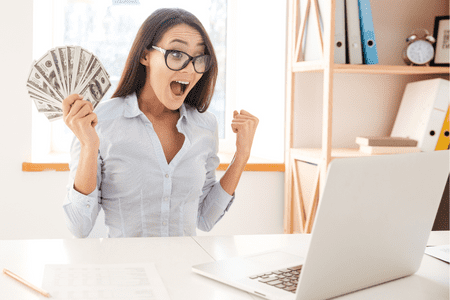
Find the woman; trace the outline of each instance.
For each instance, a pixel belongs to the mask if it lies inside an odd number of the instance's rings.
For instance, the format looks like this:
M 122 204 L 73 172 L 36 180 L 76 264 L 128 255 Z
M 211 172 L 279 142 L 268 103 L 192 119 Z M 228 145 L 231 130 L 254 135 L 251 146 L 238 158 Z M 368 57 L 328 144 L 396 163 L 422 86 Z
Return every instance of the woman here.
M 76 94 L 68 96 L 63 103 L 64 121 L 76 136 L 71 149 L 70 178 L 67 195 L 63 206 L 69 230 L 77 237 L 87 237 L 94 226 L 99 211 L 103 208 L 109 237 L 161 236 L 196 235 L 196 227 L 204 231 L 211 230 L 233 203 L 234 193 L 245 165 L 249 158 L 258 119 L 246 111 L 235 112 L 231 127 L 237 135 L 235 156 L 232 163 L 219 182 L 215 177 L 215 170 L 218 165 L 218 125 L 214 115 L 206 111 L 211 100 L 217 76 L 217 63 L 212 44 L 205 30 L 198 19 L 189 12 L 179 9 L 161 9 L 154 12 L 142 25 L 134 41 L 118 86 L 111 100 L 98 105 L 94 114 L 92 104 Z

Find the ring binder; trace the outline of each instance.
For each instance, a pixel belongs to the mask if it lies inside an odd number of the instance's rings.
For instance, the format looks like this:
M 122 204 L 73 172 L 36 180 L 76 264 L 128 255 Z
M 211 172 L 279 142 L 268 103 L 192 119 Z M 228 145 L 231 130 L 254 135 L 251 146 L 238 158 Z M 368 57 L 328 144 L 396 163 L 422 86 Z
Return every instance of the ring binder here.
M 374 28 L 370 3 L 370 0 L 359 0 L 359 12 L 361 32 L 361 36 L 362 46 L 364 57 L 364 64 L 378 64 L 378 59 L 377 48 L 376 44 Z

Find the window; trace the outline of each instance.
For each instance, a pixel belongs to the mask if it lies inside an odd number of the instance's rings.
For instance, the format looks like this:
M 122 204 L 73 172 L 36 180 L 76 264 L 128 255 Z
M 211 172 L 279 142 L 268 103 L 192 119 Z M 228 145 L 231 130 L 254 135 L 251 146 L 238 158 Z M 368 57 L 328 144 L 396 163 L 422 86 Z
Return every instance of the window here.
M 96 34 L 95 39 L 99 41 L 106 38 L 100 34 L 106 32 L 104 24 L 96 27 L 92 26 L 107 15 L 106 7 L 120 11 L 113 18 L 124 19 L 132 12 L 134 17 L 142 19 L 135 21 L 136 30 L 142 22 L 156 7 L 153 3 L 157 2 L 164 6 L 179 6 L 193 12 L 201 21 L 207 29 L 221 28 L 210 32 L 220 63 L 219 70 L 226 70 L 217 84 L 215 96 L 217 100 L 209 106 L 211 111 L 216 111 L 222 131 L 219 148 L 220 152 L 231 153 L 235 151 L 236 138 L 230 127 L 233 110 L 245 109 L 260 119 L 252 148 L 252 156 L 275 162 L 282 162 L 284 158 L 284 120 L 286 33 L 286 1 L 269 1 L 262 6 L 259 0 L 214 0 L 178 1 L 170 0 L 162 1 L 140 0 L 34 0 L 34 16 L 33 25 L 34 35 L 33 52 L 36 59 L 52 47 L 68 43 L 76 43 L 82 46 L 89 41 L 87 36 L 75 35 L 75 39 L 64 42 L 65 18 L 65 5 L 71 5 L 93 10 L 97 7 L 103 7 L 103 13 L 90 12 L 92 24 L 87 22 L 81 12 L 74 12 L 75 8 L 71 8 L 72 23 L 84 28 L 91 35 Z M 37 112 L 33 102 L 29 104 L 33 105 L 32 136 L 32 162 L 67 162 L 69 158 L 67 153 L 72 135 L 61 121 L 61 126 L 54 126 L 42 115 Z M 122 68 L 136 31 L 128 35 L 128 46 L 123 55 L 111 47 L 104 50 L 117 56 L 111 64 L 122 64 L 113 68 Z M 141 5 L 112 5 L 113 1 L 117 3 L 138 1 Z M 111 76 L 113 75 L 105 59 L 100 56 L 103 50 L 96 54 L 108 69 Z M 53 153 L 50 159 L 46 159 L 49 153 Z M 62 153 L 61 159 L 54 153 Z
M 161 7 L 178 7 L 188 10 L 198 17 L 207 31 L 214 45 L 219 64 L 219 74 L 213 98 L 208 110 L 216 115 L 219 123 L 219 136 L 222 144 L 226 142 L 225 111 L 227 107 L 226 102 L 226 67 L 227 7 L 227 0 L 201 0 L 193 1 L 175 0 L 155 1 L 119 0 L 34 0 L 34 43 L 33 55 L 36 60 L 52 47 L 63 45 L 79 45 L 94 53 L 104 65 L 110 75 L 111 87 L 103 99 L 109 99 L 117 86 L 128 54 L 137 32 L 144 20 L 155 10 Z M 63 161 L 68 161 L 68 154 L 73 135 L 61 119 L 51 123 L 33 107 L 33 161 L 42 161 L 46 154 L 50 153 L 59 155 Z

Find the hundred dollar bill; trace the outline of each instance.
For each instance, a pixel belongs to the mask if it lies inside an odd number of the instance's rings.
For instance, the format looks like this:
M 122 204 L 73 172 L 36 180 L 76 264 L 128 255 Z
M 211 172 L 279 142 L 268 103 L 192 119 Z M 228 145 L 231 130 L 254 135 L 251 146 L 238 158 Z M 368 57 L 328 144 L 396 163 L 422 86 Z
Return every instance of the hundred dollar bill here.
M 99 61 L 101 68 L 103 68 L 103 69 L 108 77 L 109 79 L 110 77 L 110 76 L 103 64 L 102 65 L 101 61 Z
M 35 95 L 47 100 L 50 103 L 57 105 L 62 103 L 52 97 L 33 86 L 31 85 L 27 82 L 27 84 L 26 86 L 29 94 L 31 95 L 31 94 Z
M 29 83 L 28 81 L 26 85 L 26 86 L 29 93 L 33 93 L 45 99 L 50 103 L 52 103 L 56 105 L 61 105 L 62 103 L 61 101 L 55 98 L 50 95 L 45 93 Z
M 94 54 L 92 55 L 89 60 L 87 64 L 86 69 L 83 75 L 79 84 L 79 88 L 77 89 L 78 91 L 82 89 L 83 89 L 86 79 L 87 76 L 91 76 L 93 72 L 92 73 L 93 69 L 91 68 L 95 68 L 95 62 L 97 62 L 98 61 Z
M 43 56 L 35 63 L 35 68 L 51 86 L 61 99 L 65 99 L 65 92 L 61 83 L 58 74 L 59 73 L 56 66 L 50 51 Z
M 40 100 L 36 99 L 33 98 L 34 101 L 37 109 L 39 113 L 50 112 L 58 112 L 62 113 L 62 109 L 58 107 L 52 105 Z
M 91 66 L 92 62 L 97 58 L 93 55 L 91 55 L 91 56 L 87 62 L 86 67 L 84 72 L 79 79 L 78 85 L 76 87 L 72 92 L 73 93 L 78 93 L 84 88 L 85 84 L 85 76 L 89 73 L 91 73 L 90 68 L 91 70 Z
M 62 103 L 39 91 L 27 83 L 27 88 L 29 95 L 34 97 L 39 98 L 45 101 L 50 104 L 54 105 L 58 105 L 61 106 L 62 104 Z
M 73 47 L 74 51 L 73 67 L 72 82 L 72 90 L 75 90 L 77 86 L 77 82 L 78 73 L 77 75 L 79 60 L 79 56 L 81 51 L 81 47 L 79 46 L 70 46 L 68 47 Z
M 87 67 L 88 71 L 85 74 L 83 81 L 81 84 L 81 89 L 77 89 L 78 91 L 82 89 L 84 86 L 91 78 L 97 71 L 100 67 L 106 75 L 109 80 L 110 76 L 106 69 L 100 61 L 93 55 L 92 54 L 91 61 Z
M 61 105 L 61 103 L 54 100 L 48 98 L 38 93 L 33 90 L 29 89 L 28 92 L 29 96 L 34 99 L 36 99 L 54 106 L 60 107 Z
M 60 102 L 62 102 L 63 98 L 56 92 L 35 67 L 32 67 L 29 77 L 28 76 L 27 86 L 30 86 L 40 92 L 47 95 L 56 100 Z
M 61 113 L 57 112 L 44 112 L 44 114 L 49 120 L 50 121 L 55 121 L 61 119 L 62 119 L 63 115 L 62 111 Z
M 94 109 L 95 108 L 111 86 L 109 79 L 106 73 L 103 69 L 99 67 L 96 72 L 91 78 L 89 82 L 88 82 L 80 93 L 83 96 L 84 100 L 90 101 L 93 105 Z
M 79 53 L 79 57 L 76 61 L 76 67 L 75 90 L 80 89 L 81 83 L 88 66 L 90 59 L 93 55 L 87 51 L 87 50 L 80 47 Z
M 59 56 L 59 54 L 57 48 L 54 48 L 50 50 L 49 51 L 52 57 L 56 68 L 58 73 L 58 77 L 62 86 L 65 98 L 66 97 L 68 96 L 67 91 L 68 93 L 67 88 L 64 79 L 63 71 L 62 66 L 61 59 Z
M 67 95 L 71 94 L 70 93 L 70 88 L 68 84 L 68 68 L 67 51 L 66 47 L 56 47 L 57 51 L 58 59 L 59 59 L 62 71 L 62 80 L 66 90 Z
M 85 85 L 89 82 L 92 77 L 100 67 L 100 64 L 98 60 L 94 55 L 92 60 L 88 66 L 83 79 L 82 78 L 82 82 L 79 84 L 79 88 L 75 89 L 74 92 L 75 93 L 80 93 L 80 91 L 84 89 Z
M 73 46 L 66 46 L 67 55 L 68 77 L 68 81 L 67 82 L 69 86 L 69 88 L 68 92 L 71 93 L 73 92 L 74 88 L 74 82 L 73 78 L 74 72 L 74 67 L 75 51 L 75 47 Z

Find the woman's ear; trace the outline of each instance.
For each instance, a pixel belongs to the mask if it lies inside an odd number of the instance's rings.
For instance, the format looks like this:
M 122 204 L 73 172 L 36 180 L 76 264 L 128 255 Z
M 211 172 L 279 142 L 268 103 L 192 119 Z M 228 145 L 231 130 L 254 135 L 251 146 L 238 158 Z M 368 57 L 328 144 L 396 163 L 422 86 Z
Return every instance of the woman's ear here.
M 144 51 L 141 57 L 140 62 L 141 64 L 145 66 L 149 66 L 149 57 L 150 51 L 146 49 L 144 49 Z

